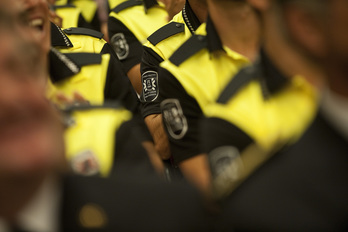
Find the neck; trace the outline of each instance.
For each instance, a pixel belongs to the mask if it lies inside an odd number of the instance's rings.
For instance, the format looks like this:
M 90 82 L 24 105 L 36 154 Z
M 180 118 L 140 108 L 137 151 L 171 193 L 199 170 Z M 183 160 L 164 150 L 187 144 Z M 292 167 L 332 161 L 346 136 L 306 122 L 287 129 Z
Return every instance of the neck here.
M 348 98 L 348 69 L 346 65 L 342 64 L 338 64 L 338 63 L 331 60 L 325 62 L 327 72 L 329 88 L 334 92 L 339 95 L 343 97 Z M 345 67 L 345 70 L 342 70 L 342 67 Z
M 207 3 L 206 4 L 205 0 L 187 0 L 189 3 L 193 11 L 201 23 L 205 22 L 207 17 L 208 12 Z
M 288 77 L 292 77 L 296 75 L 300 75 L 304 77 L 316 87 L 321 88 L 323 84 L 324 75 L 320 67 L 313 62 L 305 55 L 301 53 L 297 47 L 290 42 L 280 30 L 279 19 L 276 15 L 268 12 L 263 18 L 264 25 L 263 30 L 263 46 L 267 54 L 272 61 L 283 74 Z
M 259 21 L 256 14 L 248 4 L 232 3 L 233 5 L 225 6 L 228 10 L 220 8 L 224 6 L 221 6 L 218 7 L 213 4 L 209 4 L 209 12 L 210 16 L 219 35 L 223 44 L 232 50 L 245 56 L 254 62 L 259 50 L 260 26 Z
M 41 186 L 45 178 L 41 175 L 33 177 L 13 176 L 10 178 L 2 177 L 0 180 L 0 216 L 10 222 L 14 222 L 20 211 L 29 203 L 32 198 L 37 192 Z

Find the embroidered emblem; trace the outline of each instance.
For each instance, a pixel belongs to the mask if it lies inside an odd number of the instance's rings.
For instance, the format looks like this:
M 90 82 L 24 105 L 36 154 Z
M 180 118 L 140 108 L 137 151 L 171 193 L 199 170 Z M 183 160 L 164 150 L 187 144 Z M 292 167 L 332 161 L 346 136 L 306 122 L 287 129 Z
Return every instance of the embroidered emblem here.
M 168 131 L 169 135 L 174 139 L 179 139 L 183 138 L 186 133 L 188 129 L 188 125 L 186 117 L 184 116 L 182 108 L 179 101 L 176 99 L 165 99 L 161 104 L 161 108 L 164 122 Z
M 141 78 L 142 78 L 143 89 L 142 93 L 144 101 L 147 102 L 151 102 L 157 99 L 157 98 L 159 94 L 158 77 L 158 73 L 154 71 L 148 71 L 144 73 L 143 73 Z
M 76 173 L 82 175 L 89 176 L 98 174 L 100 170 L 100 166 L 96 157 L 94 153 L 90 150 L 86 150 L 81 152 L 74 157 L 72 158 L 71 163 L 72 170 Z
M 215 181 L 216 186 L 218 179 L 218 183 L 225 183 L 225 185 L 229 183 L 234 182 L 240 179 L 242 175 L 244 168 L 243 162 L 240 156 L 239 150 L 233 146 L 224 146 L 216 148 L 212 151 L 208 155 L 211 167 L 212 174 Z M 219 187 L 224 188 L 224 185 Z
M 123 33 L 116 33 L 111 39 L 111 44 L 113 47 L 120 61 L 121 60 L 126 59 L 129 54 L 129 46 L 125 37 Z

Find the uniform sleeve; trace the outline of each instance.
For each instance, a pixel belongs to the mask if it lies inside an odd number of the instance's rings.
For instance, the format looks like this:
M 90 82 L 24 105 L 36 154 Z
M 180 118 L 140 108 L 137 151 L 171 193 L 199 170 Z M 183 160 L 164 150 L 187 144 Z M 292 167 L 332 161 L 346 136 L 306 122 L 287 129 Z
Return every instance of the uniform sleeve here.
M 143 50 L 142 45 L 135 36 L 122 22 L 117 19 L 113 17 L 109 17 L 108 24 L 108 30 L 109 34 L 110 42 L 119 59 L 123 63 L 126 73 L 134 66 L 141 63 L 141 58 Z
M 114 160 L 114 171 L 122 169 L 122 165 L 127 164 L 131 166 L 135 166 L 139 165 L 142 166 L 148 170 L 154 171 L 154 170 L 149 159 L 146 151 L 142 145 L 143 140 L 144 142 L 143 132 L 143 128 L 144 127 L 140 126 L 138 118 L 134 117 L 132 119 L 122 124 L 116 133 Z
M 122 65 L 112 51 L 110 54 L 110 58 L 105 87 L 104 91 L 104 95 L 106 100 L 118 100 L 129 110 L 133 113 L 138 110 L 139 106 L 139 101 L 129 79 L 125 73 L 123 69 Z M 106 48 L 101 52 L 108 50 L 108 48 Z M 107 44 L 105 44 L 106 47 L 111 46 Z
M 211 152 L 215 149 L 220 147 L 231 146 L 235 147 L 240 151 L 244 150 L 248 146 L 253 142 L 252 138 L 239 128 L 231 123 L 220 118 L 214 117 L 209 118 L 203 118 L 200 122 L 201 134 L 200 132 L 202 148 L 204 152 L 209 154 Z
M 161 68 L 159 70 L 160 81 L 159 86 L 159 99 L 161 102 L 161 109 L 164 126 L 169 138 L 171 152 L 175 163 L 177 164 L 185 160 L 202 153 L 200 146 L 199 125 L 199 121 L 202 116 L 202 112 L 196 100 L 189 95 L 188 94 L 176 78 L 169 72 L 165 69 Z
M 161 113 L 160 108 L 160 103 L 157 99 L 158 95 L 158 84 L 156 87 L 156 82 L 158 83 L 158 71 L 159 65 L 163 60 L 158 54 L 148 47 L 144 46 L 144 48 L 141 65 L 141 80 L 143 88 L 140 98 L 141 104 L 141 113 L 144 118 L 152 114 L 157 114 Z M 152 88 L 147 88 L 149 79 L 151 82 Z M 152 78 L 155 78 L 155 84 L 153 84 Z M 153 92 L 152 94 L 150 90 L 154 88 Z

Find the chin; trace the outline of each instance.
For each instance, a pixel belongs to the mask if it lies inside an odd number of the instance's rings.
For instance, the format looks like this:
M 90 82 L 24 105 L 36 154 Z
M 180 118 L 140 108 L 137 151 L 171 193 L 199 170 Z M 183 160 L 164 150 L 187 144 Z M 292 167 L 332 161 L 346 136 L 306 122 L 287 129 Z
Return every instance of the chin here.
M 14 141 L 11 143 L 4 144 L 0 150 L 0 165 L 1 173 L 6 173 L 16 175 L 27 175 L 27 176 L 47 173 L 52 171 L 56 169 L 60 164 L 61 156 L 63 156 L 63 147 L 62 142 L 55 138 L 51 135 L 47 134 L 46 136 L 35 136 L 26 139 L 22 141 Z

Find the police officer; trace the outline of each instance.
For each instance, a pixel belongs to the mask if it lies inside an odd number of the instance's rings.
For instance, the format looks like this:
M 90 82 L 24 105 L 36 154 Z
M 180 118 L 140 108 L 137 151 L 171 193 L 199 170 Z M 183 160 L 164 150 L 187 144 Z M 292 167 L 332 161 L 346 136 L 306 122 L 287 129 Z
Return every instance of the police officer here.
M 348 175 L 347 168 L 347 133 L 345 120 L 340 120 L 348 116 L 342 111 L 343 105 L 336 111 L 338 105 L 346 101 L 346 79 L 347 74 L 346 70 L 347 46 L 345 42 L 348 34 L 342 29 L 347 22 L 348 4 L 344 1 L 266 1 L 250 1 L 251 4 L 260 11 L 265 31 L 265 50 L 279 72 L 285 75 L 301 74 L 316 85 L 322 81 L 318 78 L 322 77 L 321 70 L 327 74 L 328 90 L 323 93 L 319 111 L 306 131 L 296 143 L 276 153 L 267 154 L 262 152 L 258 149 L 242 153 L 239 159 L 244 170 L 250 169 L 258 158 L 263 157 L 255 163 L 263 164 L 249 173 L 252 175 L 244 175 L 246 180 L 238 180 L 238 174 L 244 174 L 233 169 L 236 180 L 229 183 L 240 182 L 239 185 L 223 203 L 226 207 L 221 222 L 222 231 L 228 231 L 232 229 L 239 231 L 261 230 L 266 231 L 278 230 L 295 231 L 345 231 L 347 227 L 348 212 L 347 201 L 348 186 L 346 180 Z M 301 107 L 302 102 L 297 103 L 293 101 L 291 105 L 283 106 L 294 111 L 297 122 L 296 126 L 303 124 L 303 115 L 308 109 Z M 281 51 L 285 60 L 279 60 L 279 51 Z M 276 96 L 288 90 L 283 89 Z M 268 72 L 266 76 L 271 76 L 272 72 Z
M 146 41 L 147 37 L 153 33 L 156 30 L 168 22 L 168 14 L 162 1 L 150 0 L 134 1 L 125 1 L 113 8 L 109 16 L 108 26 L 110 41 L 116 53 L 123 64 L 126 72 L 131 81 L 134 88 L 139 95 L 142 89 L 140 79 L 140 68 L 141 58 L 143 51 L 142 46 Z
M 62 92 L 71 98 L 75 90 L 82 94 L 82 99 L 77 99 L 83 102 L 87 101 L 93 105 L 100 105 L 106 100 L 118 100 L 123 103 L 125 107 L 134 113 L 134 118 L 131 120 L 133 124 L 133 136 L 139 137 L 140 142 L 146 146 L 147 142 L 151 140 L 151 136 L 147 132 L 146 127 L 141 119 L 137 114 L 137 98 L 127 77 L 122 70 L 121 65 L 109 45 L 105 41 L 101 39 L 102 35 L 98 32 L 86 29 L 74 28 L 63 31 L 55 25 L 51 24 L 52 42 L 55 47 L 50 49 L 50 79 L 52 83 L 49 85 L 48 94 L 52 100 L 56 100 L 55 96 L 58 91 Z M 113 134 L 115 130 L 115 126 L 110 123 L 109 127 L 103 127 L 105 124 L 102 119 L 92 126 L 100 129 L 105 134 L 112 134 L 108 140 L 108 146 L 112 148 L 114 145 Z M 45 2 L 36 1 L 29 4 L 27 9 L 33 9 L 47 16 L 47 7 L 40 7 L 45 5 Z M 47 29 L 46 24 L 50 25 L 48 21 L 48 17 L 43 17 L 43 29 L 42 34 L 47 38 L 46 33 L 50 33 Z M 82 156 L 76 150 L 72 149 L 70 156 Z M 109 157 L 109 163 L 105 162 L 103 163 L 110 168 L 113 158 Z M 68 145 L 73 144 L 77 144 L 71 136 Z M 100 155 L 105 157 L 105 153 L 102 152 L 96 153 L 97 159 Z M 146 153 L 134 152 L 141 157 L 145 157 Z M 139 141 L 135 138 L 132 141 L 135 147 Z M 85 114 L 87 118 L 81 120 L 88 120 L 88 114 Z M 73 120 L 80 125 L 79 120 Z M 32 17 L 29 11 L 28 18 Z M 47 53 L 42 56 L 47 58 Z M 112 112 L 107 111 L 112 117 Z M 83 126 L 78 127 L 83 131 Z M 47 42 L 45 39 L 42 44 Z M 75 136 L 79 134 L 74 132 Z M 92 141 L 89 145 L 92 147 Z M 105 115 L 106 119 L 109 116 Z M 97 112 L 101 110 L 96 109 Z
M 211 178 L 207 156 L 200 149 L 198 122 L 207 104 L 216 100 L 221 87 L 230 80 L 231 75 L 254 59 L 257 53 L 259 41 L 259 25 L 255 13 L 246 2 L 213 0 L 208 2 L 209 16 L 206 23 L 197 29 L 195 34 L 174 52 L 170 58 L 161 63 L 162 69 L 159 70 L 159 94 L 158 101 L 160 101 L 164 124 L 169 138 L 171 153 L 175 163 L 186 177 L 207 194 L 210 190 Z
M 207 16 L 207 7 L 205 1 L 195 0 L 188 0 L 185 4 L 184 8 L 173 18 L 171 22 L 157 30 L 148 38 L 148 42 L 144 46 L 144 51 L 141 64 L 141 76 L 142 87 L 146 86 L 146 81 L 154 77 L 158 79 L 158 69 L 159 65 L 164 59 L 168 59 L 173 52 L 196 31 L 202 22 L 204 22 Z M 170 159 L 170 154 L 168 140 L 162 125 L 162 118 L 160 115 L 160 108 L 159 103 L 155 101 L 158 93 L 157 89 L 159 85 L 155 83 L 156 86 L 153 92 L 150 87 L 145 89 L 149 92 L 142 90 L 140 99 L 143 105 L 142 110 L 142 116 L 144 117 L 147 124 L 156 144 L 156 148 L 160 155 L 164 159 Z

